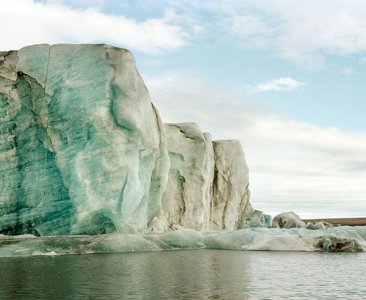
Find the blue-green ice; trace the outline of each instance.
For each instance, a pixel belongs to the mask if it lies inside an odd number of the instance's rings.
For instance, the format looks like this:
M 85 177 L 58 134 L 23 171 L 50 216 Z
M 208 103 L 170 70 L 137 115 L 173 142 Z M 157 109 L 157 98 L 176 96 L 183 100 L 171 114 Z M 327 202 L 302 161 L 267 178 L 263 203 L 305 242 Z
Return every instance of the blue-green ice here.
M 270 228 L 270 218 L 261 212 L 253 210 L 249 201 L 249 174 L 243 151 L 239 142 L 230 140 L 212 141 L 210 134 L 203 133 L 195 123 L 164 124 L 150 100 L 148 91 L 136 68 L 132 54 L 126 50 L 104 45 L 34 45 L 15 51 L 0 52 L 0 256 L 81 253 L 94 253 L 161 250 L 166 249 L 202 249 L 325 251 L 365 251 L 365 231 L 363 227 L 351 228 L 347 227 L 331 228 L 315 227 L 310 230 L 294 215 L 285 214 L 285 219 L 274 219 L 275 223 L 287 224 L 288 228 Z
M 238 142 L 226 141 L 212 142 L 209 134 L 202 133 L 197 125 L 164 125 L 150 99 L 148 91 L 136 68 L 132 54 L 127 50 L 104 45 L 34 45 L 19 50 L 0 53 L 0 233 L 9 235 L 32 234 L 40 236 L 74 234 L 96 234 L 116 232 L 139 233 L 150 231 L 161 232 L 182 227 L 198 230 L 242 228 L 245 217 L 253 211 L 249 202 L 248 171 L 243 152 Z

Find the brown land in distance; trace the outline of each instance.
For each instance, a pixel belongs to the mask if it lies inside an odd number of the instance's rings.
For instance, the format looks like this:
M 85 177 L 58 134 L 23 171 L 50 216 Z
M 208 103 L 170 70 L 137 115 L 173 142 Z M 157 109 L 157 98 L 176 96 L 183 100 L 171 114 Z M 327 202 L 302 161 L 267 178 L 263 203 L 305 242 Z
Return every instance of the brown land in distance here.
M 359 226 L 366 226 L 366 217 L 364 218 L 329 218 L 309 219 L 304 219 L 302 220 L 306 223 L 310 222 L 314 223 L 319 222 L 327 222 L 334 225 L 340 225 Z

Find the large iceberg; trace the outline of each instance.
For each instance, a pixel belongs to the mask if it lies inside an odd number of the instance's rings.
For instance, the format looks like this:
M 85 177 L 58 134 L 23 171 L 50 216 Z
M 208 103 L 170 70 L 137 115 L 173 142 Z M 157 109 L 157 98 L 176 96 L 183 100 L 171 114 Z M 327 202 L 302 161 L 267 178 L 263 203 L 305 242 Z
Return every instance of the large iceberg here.
M 104 45 L 34 45 L 15 51 L 0 52 L 0 256 L 16 256 L 147 251 L 170 249 L 286 250 L 301 251 L 365 251 L 366 227 L 329 227 L 322 223 L 306 225 L 296 214 L 286 213 L 274 218 L 272 227 L 270 216 L 252 209 L 250 202 L 248 167 L 240 143 L 233 140 L 213 141 L 210 134 L 202 132 L 195 123 L 164 124 L 151 102 L 147 88 L 138 72 L 132 54 L 127 50 Z
M 16 51 L 0 52 L 0 233 L 13 235 L 24 234 L 42 235 L 91 234 L 126 232 L 164 231 L 184 227 L 200 231 L 212 229 L 234 229 L 242 227 L 244 218 L 252 211 L 249 202 L 248 171 L 240 143 L 230 141 L 212 142 L 209 134 L 202 133 L 196 124 L 189 123 L 164 125 L 150 100 L 148 91 L 136 68 L 133 57 L 129 51 L 105 45 L 34 45 Z

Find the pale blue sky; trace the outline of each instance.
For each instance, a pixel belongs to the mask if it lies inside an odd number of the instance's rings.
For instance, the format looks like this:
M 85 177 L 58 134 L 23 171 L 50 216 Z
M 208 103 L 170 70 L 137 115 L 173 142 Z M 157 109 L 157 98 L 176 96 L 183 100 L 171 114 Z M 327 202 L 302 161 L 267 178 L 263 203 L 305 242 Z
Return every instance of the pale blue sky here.
M 61 0 L 49 1 L 21 0 L 2 0 L 0 23 L 2 28 L 11 28 L 0 33 L 0 50 L 16 49 L 28 44 L 69 42 L 78 43 L 92 43 L 101 42 L 127 48 L 133 52 L 138 67 L 165 122 L 194 121 L 216 138 L 237 138 L 242 142 L 250 170 L 253 206 L 270 213 L 293 210 L 304 216 L 346 215 L 361 216 L 366 215 L 366 35 L 366 2 L 359 0 L 304 0 L 190 1 L 186 0 L 174 1 Z

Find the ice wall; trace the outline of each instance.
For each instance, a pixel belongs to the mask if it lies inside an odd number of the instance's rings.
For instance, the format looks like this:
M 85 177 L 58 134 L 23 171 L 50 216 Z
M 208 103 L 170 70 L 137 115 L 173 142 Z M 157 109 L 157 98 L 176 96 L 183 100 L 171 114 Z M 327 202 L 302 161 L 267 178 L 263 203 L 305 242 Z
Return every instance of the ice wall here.
M 103 45 L 35 45 L 11 52 L 2 53 L 0 69 L 0 145 L 1 190 L 0 231 L 14 234 L 35 233 L 43 235 L 73 233 L 100 233 L 118 230 L 145 230 L 148 223 L 160 208 L 160 198 L 166 182 L 167 156 L 160 119 L 151 105 L 148 92 L 136 68 L 132 55 L 126 50 Z
M 98 234 L 116 231 L 125 232 L 163 231 L 182 226 L 200 231 L 211 229 L 233 229 L 242 227 L 243 216 L 251 213 L 248 185 L 248 171 L 240 144 L 234 141 L 212 142 L 209 134 L 203 133 L 194 123 L 163 124 L 157 111 L 151 103 L 148 91 L 136 68 L 132 54 L 126 50 L 104 45 L 34 45 L 16 51 L 0 52 L 0 233 L 11 234 L 57 235 L 62 234 Z
M 167 144 L 171 167 L 170 166 L 168 184 L 162 200 L 162 208 L 166 216 L 168 228 L 180 228 L 178 225 L 200 231 L 211 230 L 243 228 L 245 218 L 253 213 L 249 200 L 250 195 L 249 188 L 249 178 L 248 169 L 243 151 L 239 142 L 235 140 L 212 141 L 210 134 L 202 132 L 196 124 L 192 123 L 166 124 Z
M 244 227 L 245 217 L 251 215 L 253 211 L 249 202 L 250 195 L 249 186 L 249 172 L 241 145 L 238 140 L 223 140 L 213 142 L 214 155 L 215 159 L 213 189 L 211 204 L 211 210 L 210 225 L 211 229 L 235 229 Z
M 211 141 L 209 135 L 204 135 L 195 123 L 181 123 L 177 124 L 168 124 L 165 126 L 167 138 L 168 151 L 170 160 L 169 178 L 167 188 L 162 199 L 162 209 L 166 213 L 168 226 L 172 229 L 176 225 L 194 229 L 200 231 L 209 229 L 210 207 L 211 195 L 210 190 L 212 186 L 214 161 Z

